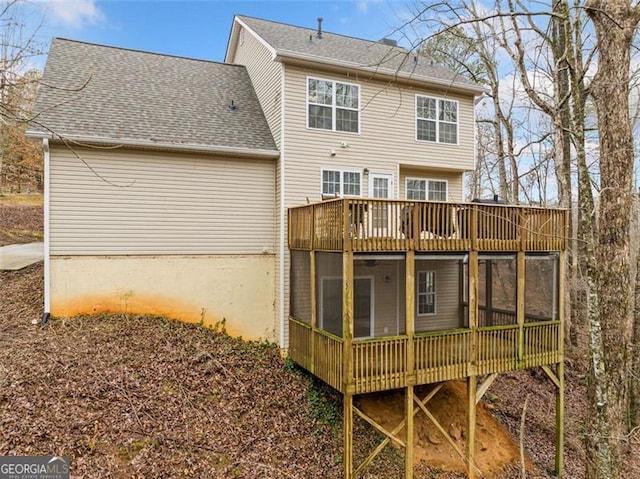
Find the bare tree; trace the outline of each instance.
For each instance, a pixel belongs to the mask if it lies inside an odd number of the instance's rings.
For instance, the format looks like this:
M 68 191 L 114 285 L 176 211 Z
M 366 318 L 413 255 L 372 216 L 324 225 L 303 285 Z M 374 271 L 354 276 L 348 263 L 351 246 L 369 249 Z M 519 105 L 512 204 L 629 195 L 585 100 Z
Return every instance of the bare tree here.
M 37 184 L 41 168 L 38 167 L 40 154 L 35 150 L 33 142 L 27 139 L 24 134 L 28 121 L 31 119 L 36 90 L 40 80 L 40 74 L 30 67 L 33 57 L 40 55 L 43 51 L 38 40 L 38 28 L 27 28 L 25 24 L 25 3 L 18 0 L 0 2 L 0 171 L 0 193 L 2 193 L 3 181 L 14 176 L 20 182 L 33 173 Z
M 627 417 L 630 407 L 629 385 L 632 360 L 633 298 L 635 279 L 631 273 L 630 217 L 632 209 L 632 195 L 634 154 L 629 108 L 630 55 L 632 42 L 640 19 L 640 7 L 624 0 L 588 0 L 585 6 L 596 31 L 598 50 L 598 68 L 591 86 L 591 92 L 597 109 L 600 152 L 600 194 L 598 208 L 598 222 L 597 247 L 592 257 L 587 258 L 587 262 L 596 265 L 589 270 L 590 280 L 596 286 L 590 293 L 591 365 L 592 396 L 590 403 L 592 409 L 588 447 L 590 462 L 588 469 L 588 478 L 607 478 L 622 477 L 624 452 L 623 445 L 628 429 Z

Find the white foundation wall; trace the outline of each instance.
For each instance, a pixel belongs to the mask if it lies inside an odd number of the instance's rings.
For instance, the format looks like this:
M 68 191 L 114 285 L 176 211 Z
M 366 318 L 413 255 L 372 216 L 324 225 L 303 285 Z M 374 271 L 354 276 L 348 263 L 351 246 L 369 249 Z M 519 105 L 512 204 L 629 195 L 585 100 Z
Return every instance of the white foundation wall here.
M 275 258 L 273 254 L 257 255 L 138 256 L 52 256 L 50 265 L 51 313 L 57 317 L 68 317 L 85 313 L 147 314 L 160 315 L 187 322 L 201 323 L 210 327 L 223 324 L 228 334 L 249 339 L 276 341 L 274 320 Z

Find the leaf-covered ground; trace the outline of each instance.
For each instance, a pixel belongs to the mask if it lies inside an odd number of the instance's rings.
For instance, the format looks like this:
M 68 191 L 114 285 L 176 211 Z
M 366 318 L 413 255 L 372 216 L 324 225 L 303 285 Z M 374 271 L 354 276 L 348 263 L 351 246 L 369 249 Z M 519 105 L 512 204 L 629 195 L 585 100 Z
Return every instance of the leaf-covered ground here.
M 33 195 L 31 196 L 0 197 L 0 246 L 12 244 L 26 243 L 43 241 L 43 220 L 42 195 Z
M 342 454 L 340 397 L 282 359 L 274 345 L 243 342 L 216 331 L 159 318 L 132 316 L 99 316 L 53 321 L 43 330 L 36 324 L 42 312 L 42 263 L 17 271 L 0 273 L 0 455 L 51 454 L 71 456 L 73 478 L 340 478 Z M 517 440 L 524 403 L 527 399 L 525 448 L 535 467 L 527 477 L 550 478 L 554 455 L 554 392 L 548 380 L 537 370 L 501 375 L 484 398 L 493 412 Z M 565 478 L 583 479 L 585 458 L 580 435 L 585 419 L 584 361 L 567 361 Z M 402 478 L 402 454 L 389 446 L 361 478 Z M 356 456 L 360 461 L 381 438 L 367 426 L 356 420 Z M 415 478 L 459 478 L 463 476 L 418 463 Z M 633 444 L 628 477 L 640 477 L 637 445 Z M 502 473 L 502 478 L 520 478 L 517 464 Z M 36 233 L 41 233 L 41 223 L 20 219 Z M 464 425 L 464 416 L 450 419 Z

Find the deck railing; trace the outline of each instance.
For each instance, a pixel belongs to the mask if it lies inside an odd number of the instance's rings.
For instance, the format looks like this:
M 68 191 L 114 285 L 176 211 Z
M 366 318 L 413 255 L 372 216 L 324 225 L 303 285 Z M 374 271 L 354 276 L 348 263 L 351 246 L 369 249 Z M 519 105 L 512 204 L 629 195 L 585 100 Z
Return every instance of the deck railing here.
M 460 251 L 474 249 L 480 251 L 556 251 L 565 249 L 566 210 L 474 203 L 455 203 L 424 201 L 367 199 L 344 199 L 336 199 L 289 209 L 289 247 L 295 249 L 334 251 L 352 250 L 369 252 L 418 250 L 423 251 Z
M 327 332 L 313 328 L 305 323 L 290 317 L 289 326 L 289 354 L 294 361 L 339 391 L 344 392 L 348 389 L 355 394 L 365 393 L 404 387 L 410 384 L 419 385 L 478 375 L 496 373 L 531 367 L 556 363 L 560 361 L 560 321 L 548 321 L 518 325 L 483 327 L 475 329 L 463 329 L 417 334 L 411 338 L 404 336 L 358 340 L 353 340 L 349 358 L 351 375 L 345 373 L 344 344 L 342 339 Z M 409 367 L 411 346 L 413 367 Z

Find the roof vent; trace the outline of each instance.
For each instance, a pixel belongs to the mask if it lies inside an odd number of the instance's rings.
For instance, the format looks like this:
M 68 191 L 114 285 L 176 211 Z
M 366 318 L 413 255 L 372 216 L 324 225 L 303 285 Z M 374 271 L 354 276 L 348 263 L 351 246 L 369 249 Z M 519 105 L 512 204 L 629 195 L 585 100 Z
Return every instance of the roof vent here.
M 397 41 L 393 39 L 384 37 L 378 42 L 388 46 L 397 47 Z
M 234 103 L 234 100 L 231 100 L 231 101 L 228 107 L 229 107 L 229 110 L 234 111 L 238 108 L 237 107 Z
M 318 17 L 317 19 L 318 23 L 318 27 L 317 36 L 319 39 L 322 39 L 322 25 L 323 19 L 322 17 Z

